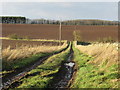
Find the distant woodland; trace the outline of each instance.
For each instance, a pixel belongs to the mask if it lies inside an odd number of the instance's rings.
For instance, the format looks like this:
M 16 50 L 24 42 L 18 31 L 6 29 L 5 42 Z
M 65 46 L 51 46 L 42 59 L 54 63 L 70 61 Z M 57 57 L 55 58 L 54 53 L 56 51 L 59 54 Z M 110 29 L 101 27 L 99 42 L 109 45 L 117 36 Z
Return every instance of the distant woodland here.
M 56 25 L 60 23 L 60 21 L 59 20 L 55 20 L 41 19 L 29 19 L 25 17 L 21 17 L 15 16 L 17 17 L 13 16 L 1 16 L 0 19 L 0 23 L 11 24 L 56 24 Z M 118 25 L 118 21 L 109 21 L 105 20 L 91 19 L 78 19 L 76 20 L 67 20 L 61 21 L 62 25 Z

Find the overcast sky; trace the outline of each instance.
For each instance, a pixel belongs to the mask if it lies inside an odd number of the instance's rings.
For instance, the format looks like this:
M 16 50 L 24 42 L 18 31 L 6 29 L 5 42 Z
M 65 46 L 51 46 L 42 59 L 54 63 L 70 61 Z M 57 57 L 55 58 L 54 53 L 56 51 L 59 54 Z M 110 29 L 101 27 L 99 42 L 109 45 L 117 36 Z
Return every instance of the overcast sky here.
M 13 16 L 11 15 L 18 16 L 24 16 L 33 19 L 43 18 L 48 19 L 54 19 L 58 20 L 60 19 L 64 20 L 77 19 L 95 19 L 112 20 L 118 20 L 118 3 L 116 2 L 2 2 L 2 11 L 1 15 L 8 15 Z

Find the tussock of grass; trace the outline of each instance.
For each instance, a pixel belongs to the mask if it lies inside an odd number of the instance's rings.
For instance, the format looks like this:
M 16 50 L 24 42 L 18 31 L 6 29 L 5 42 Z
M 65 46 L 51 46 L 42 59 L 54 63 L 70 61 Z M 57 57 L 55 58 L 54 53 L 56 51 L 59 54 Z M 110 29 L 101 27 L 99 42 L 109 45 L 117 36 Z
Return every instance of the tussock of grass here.
M 84 54 L 77 49 L 78 48 L 73 47 L 74 51 L 74 59 L 77 65 L 78 65 L 77 70 L 76 76 L 72 85 L 71 84 L 71 88 L 118 88 L 118 82 L 120 77 L 118 76 L 120 76 L 118 72 L 118 65 L 116 64 L 111 64 L 111 66 L 107 67 L 105 66 L 108 64 L 109 60 L 106 62 L 105 60 L 104 62 L 99 64 L 98 66 L 98 64 L 88 63 L 93 61 L 96 59 Z
M 67 58 L 67 57 L 70 51 L 70 46 L 67 50 L 53 56 L 48 59 L 41 65 L 40 65 L 35 69 L 34 69 L 31 71 L 29 73 L 30 76 L 27 78 L 22 79 L 21 81 L 24 82 L 17 88 L 49 88 L 47 87 L 50 82 L 52 82 L 52 80 L 54 76 L 55 73 L 57 73 L 60 67 L 62 62 L 68 59 Z
M 44 77 L 40 77 L 40 75 L 37 75 L 33 77 L 29 77 L 29 79 L 24 79 L 23 81 L 25 82 L 20 86 L 17 88 L 46 88 L 46 86 L 52 78 L 52 77 L 47 78 L 47 77 L 42 78 Z

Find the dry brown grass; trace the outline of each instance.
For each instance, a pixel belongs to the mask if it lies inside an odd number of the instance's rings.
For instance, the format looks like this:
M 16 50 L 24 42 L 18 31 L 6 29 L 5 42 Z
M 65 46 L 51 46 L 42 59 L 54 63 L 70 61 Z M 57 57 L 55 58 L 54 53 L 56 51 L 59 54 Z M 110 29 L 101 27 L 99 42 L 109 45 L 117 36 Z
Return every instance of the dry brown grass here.
M 82 52 L 92 56 L 95 57 L 95 60 L 88 62 L 93 64 L 102 65 L 104 63 L 106 63 L 106 67 L 107 67 L 114 64 L 118 64 L 118 43 L 111 43 L 113 44 L 107 43 L 102 44 L 104 43 L 95 43 L 97 44 L 92 44 L 87 46 L 79 45 L 75 45 L 75 47 L 76 47 Z
M 10 45 L 8 48 L 2 50 L 2 56 L 3 60 L 10 61 L 12 61 L 20 59 L 31 56 L 32 55 L 39 53 L 49 53 L 55 51 L 57 51 L 66 47 L 67 46 L 67 42 L 66 42 L 61 46 L 36 46 L 38 45 L 31 46 L 27 45 L 29 46 L 23 46 L 25 47 L 22 46 L 15 49 L 10 49 Z

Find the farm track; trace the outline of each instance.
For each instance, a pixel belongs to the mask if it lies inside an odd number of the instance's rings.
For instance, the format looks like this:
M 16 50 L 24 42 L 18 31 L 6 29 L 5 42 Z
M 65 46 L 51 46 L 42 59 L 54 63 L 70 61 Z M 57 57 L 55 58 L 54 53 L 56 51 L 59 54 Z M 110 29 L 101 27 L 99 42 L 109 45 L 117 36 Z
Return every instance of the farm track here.
M 61 67 L 58 72 L 57 74 L 56 72 L 56 74 L 52 81 L 54 81 L 48 85 L 48 87 L 56 89 L 56 90 L 60 88 L 69 88 L 69 83 L 70 83 L 73 76 L 75 63 L 73 60 L 72 62 L 73 58 L 73 52 L 74 54 L 72 47 L 72 45 L 70 51 L 68 58 L 65 62 L 62 62 Z
M 15 72 L 13 72 L 9 74 L 4 77 L 0 78 L 2 79 L 2 89 L 4 90 L 10 88 L 8 87 L 13 87 L 10 85 L 12 85 L 23 77 L 27 75 L 27 73 L 33 69 L 34 69 L 39 65 L 43 63 L 43 61 L 47 60 L 48 58 L 56 54 L 61 53 L 61 52 L 66 50 L 69 46 L 69 44 L 67 47 L 58 52 L 53 53 L 52 55 L 46 56 L 39 58 L 40 59 L 34 62 L 35 63 L 29 64 L 29 65 L 25 67 L 20 69 L 16 69 Z

